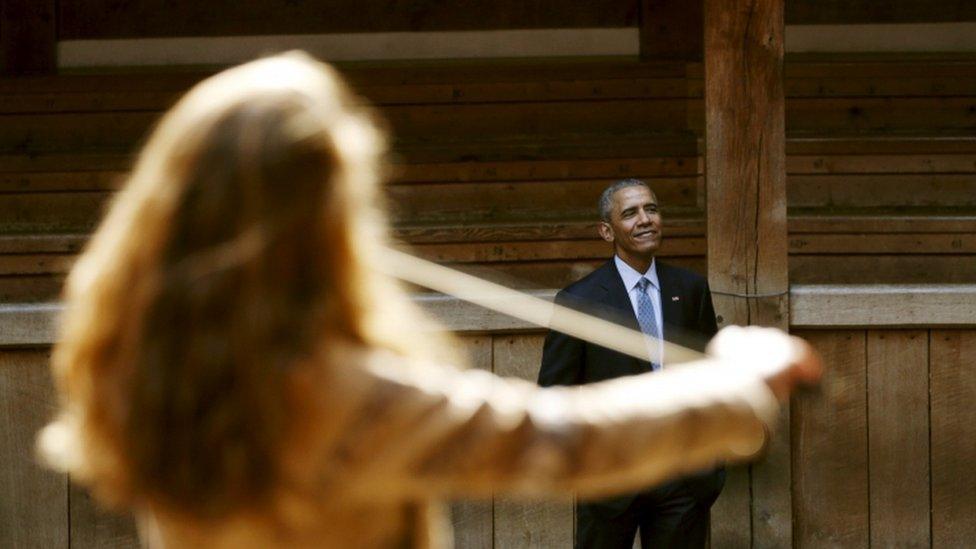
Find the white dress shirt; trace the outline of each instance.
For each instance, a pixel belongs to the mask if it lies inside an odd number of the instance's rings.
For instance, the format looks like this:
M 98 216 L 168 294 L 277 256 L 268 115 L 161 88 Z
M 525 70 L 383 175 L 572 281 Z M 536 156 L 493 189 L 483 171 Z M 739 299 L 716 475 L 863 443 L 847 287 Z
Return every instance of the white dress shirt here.
M 653 259 L 646 273 L 639 273 L 615 254 L 614 261 L 630 300 L 636 318 L 637 315 L 637 302 L 639 289 L 638 283 L 642 277 L 651 281 L 646 291 L 654 306 L 655 321 L 657 325 L 659 334 L 664 337 L 660 284 L 656 270 L 656 261 Z M 656 346 L 656 354 L 654 348 L 649 346 L 648 355 L 652 362 L 657 362 L 663 369 L 664 363 L 664 346 L 662 341 L 657 341 Z M 655 353 L 661 360 L 653 360 Z

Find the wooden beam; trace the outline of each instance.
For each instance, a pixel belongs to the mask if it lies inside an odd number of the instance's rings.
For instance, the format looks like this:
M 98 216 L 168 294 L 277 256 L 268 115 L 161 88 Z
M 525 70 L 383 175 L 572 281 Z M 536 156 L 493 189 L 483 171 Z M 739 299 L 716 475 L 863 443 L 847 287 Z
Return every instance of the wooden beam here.
M 976 285 L 968 284 L 949 285 L 906 284 L 902 285 L 818 285 L 794 286 L 790 292 L 791 316 L 791 327 L 798 328 L 836 327 L 841 328 L 866 327 L 910 328 L 971 326 L 976 318 Z
M 54 73 L 57 67 L 56 50 L 57 33 L 56 18 L 56 0 L 0 0 L 0 74 L 7 76 L 30 75 Z
M 647 60 L 679 60 L 700 61 L 702 57 L 703 37 L 703 0 L 640 0 L 640 58 Z
M 795 285 L 790 290 L 791 329 L 854 328 L 976 328 L 976 284 L 919 284 L 915 285 Z M 413 295 L 413 301 L 450 330 L 465 333 L 497 333 L 542 332 L 544 329 L 448 296 L 427 293 Z M 55 343 L 56 318 L 63 306 L 55 302 L 0 305 L 0 347 L 45 346 Z M 551 301 L 557 291 L 553 289 L 528 290 L 532 296 Z
M 784 0 L 705 0 L 705 96 L 708 269 L 719 325 L 761 325 L 788 328 L 789 311 L 787 254 L 784 85 L 783 78 Z M 713 542 L 716 546 L 791 547 L 792 540 L 790 444 L 788 422 L 781 423 L 764 462 L 752 466 L 750 483 L 740 482 L 745 469 L 739 468 L 729 471 L 736 489 L 726 490 L 713 512 Z

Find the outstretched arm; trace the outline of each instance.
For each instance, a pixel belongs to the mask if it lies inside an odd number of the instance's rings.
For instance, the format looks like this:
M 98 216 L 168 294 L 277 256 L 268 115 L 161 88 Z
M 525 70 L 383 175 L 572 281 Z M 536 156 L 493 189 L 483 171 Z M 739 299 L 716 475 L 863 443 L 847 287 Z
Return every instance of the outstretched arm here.
M 722 360 L 712 359 L 650 375 L 633 376 L 580 387 L 539 388 L 529 382 L 499 378 L 483 371 L 456 371 L 428 365 L 408 364 L 375 354 L 360 371 L 363 382 L 354 417 L 337 441 L 336 467 L 357 491 L 368 497 L 398 499 L 437 496 L 487 496 L 493 493 L 538 497 L 575 493 L 585 497 L 607 495 L 656 483 L 666 478 L 709 467 L 717 461 L 748 458 L 763 446 L 766 431 L 778 408 L 768 382 L 768 364 L 759 369 L 740 364 L 731 352 Z M 772 340 L 793 341 L 782 333 L 770 332 L 745 344 L 754 354 Z M 798 361 L 816 360 L 793 353 L 782 357 L 774 376 Z

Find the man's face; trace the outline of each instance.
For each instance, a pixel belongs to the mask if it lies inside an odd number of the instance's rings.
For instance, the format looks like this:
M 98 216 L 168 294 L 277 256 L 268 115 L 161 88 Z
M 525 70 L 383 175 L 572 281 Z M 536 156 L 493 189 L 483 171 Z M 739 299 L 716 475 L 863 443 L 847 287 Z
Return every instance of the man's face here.
M 610 222 L 600 222 L 600 234 L 605 240 L 614 244 L 617 255 L 630 265 L 638 269 L 647 267 L 661 245 L 661 218 L 656 197 L 646 186 L 634 186 L 621 189 L 614 193 Z

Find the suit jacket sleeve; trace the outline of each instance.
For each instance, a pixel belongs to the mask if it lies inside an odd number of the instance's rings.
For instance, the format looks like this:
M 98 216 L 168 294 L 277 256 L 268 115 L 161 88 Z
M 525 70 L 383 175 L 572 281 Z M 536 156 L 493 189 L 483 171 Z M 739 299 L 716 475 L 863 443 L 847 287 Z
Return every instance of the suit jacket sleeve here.
M 353 488 L 360 498 L 387 499 L 488 496 L 493 493 L 521 496 L 548 496 L 577 493 L 582 497 L 605 496 L 634 489 L 713 465 L 717 460 L 742 458 L 760 449 L 778 406 L 764 382 L 748 369 L 713 361 L 652 374 L 638 375 L 583 386 L 542 388 L 521 379 L 503 379 L 481 370 L 463 371 L 431 365 L 409 363 L 385 354 L 337 373 L 329 394 L 345 400 L 333 417 L 347 419 L 329 429 L 337 437 L 332 442 L 328 470 Z
M 703 287 L 699 306 L 698 325 L 698 330 L 704 337 L 706 342 L 716 335 L 718 331 L 716 317 L 710 291 L 706 281 Z
M 545 387 L 560 385 L 574 385 L 582 383 L 585 358 L 585 346 L 584 342 L 576 338 L 554 330 L 550 330 L 545 339 L 542 360 L 538 380 L 539 385 Z M 556 304 L 571 307 L 573 302 L 565 292 L 559 292 L 554 300 Z

